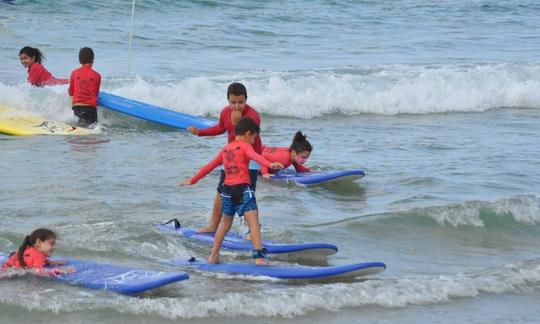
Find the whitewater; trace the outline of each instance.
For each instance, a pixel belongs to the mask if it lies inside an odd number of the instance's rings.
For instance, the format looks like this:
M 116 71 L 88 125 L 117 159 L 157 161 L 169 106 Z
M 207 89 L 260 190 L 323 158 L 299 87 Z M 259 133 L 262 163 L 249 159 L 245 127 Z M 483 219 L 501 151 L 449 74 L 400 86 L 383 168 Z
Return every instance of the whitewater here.
M 84 289 L 24 276 L 15 280 L 0 280 L 0 312 L 5 322 L 59 321 L 81 323 L 165 323 L 183 321 L 198 323 L 311 323 L 316 322 L 539 323 L 540 273 L 540 152 L 538 148 L 540 117 L 540 5 L 535 1 L 310 1 L 296 0 L 285 3 L 253 1 L 138 1 L 134 20 L 133 71 L 128 73 L 128 43 L 131 3 L 116 1 L 64 1 L 18 0 L 0 2 L 0 105 L 10 107 L 14 114 L 39 114 L 57 121 L 75 123 L 65 85 L 38 89 L 25 84 L 26 72 L 17 59 L 18 50 L 25 45 L 37 46 L 47 55 L 44 64 L 56 77 L 66 77 L 77 65 L 78 48 L 90 45 L 96 53 L 95 69 L 103 75 L 102 90 L 177 111 L 215 119 L 226 102 L 226 86 L 234 80 L 246 84 L 249 103 L 261 113 L 263 144 L 273 146 L 288 146 L 295 132 L 302 129 L 315 148 L 307 164 L 317 171 L 365 169 L 366 177 L 356 182 L 306 188 L 260 181 L 256 188 L 264 239 L 286 242 L 323 241 L 339 245 L 340 251 L 326 260 L 285 260 L 294 264 L 328 265 L 367 261 L 385 261 L 388 270 L 374 278 L 293 283 L 287 281 L 190 272 L 191 280 L 134 297 Z M 61 236 L 55 254 L 157 270 L 173 270 L 160 261 L 177 257 L 207 257 L 208 248 L 155 231 L 153 225 L 176 217 L 189 227 L 203 226 L 210 216 L 217 176 L 212 174 L 193 187 L 178 189 L 177 182 L 196 173 L 225 143 L 225 137 L 201 138 L 101 109 L 98 142 L 66 137 L 0 137 L 0 251 L 16 250 L 25 234 L 42 225 L 54 229 Z M 223 258 L 231 262 L 250 262 L 247 256 L 224 252 Z

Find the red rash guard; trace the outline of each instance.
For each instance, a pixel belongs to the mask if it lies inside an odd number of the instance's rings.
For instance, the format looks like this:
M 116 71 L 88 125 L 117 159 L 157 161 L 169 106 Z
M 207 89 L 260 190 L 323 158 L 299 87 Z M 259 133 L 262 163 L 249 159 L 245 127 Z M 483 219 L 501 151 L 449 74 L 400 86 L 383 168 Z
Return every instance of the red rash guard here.
M 302 165 L 292 161 L 291 156 L 291 150 L 286 147 L 263 147 L 263 157 L 272 162 L 278 162 L 282 164 L 284 169 L 288 167 L 292 164 L 297 172 L 310 172 L 310 169 Z M 265 166 L 261 166 L 261 173 L 264 175 L 275 172 L 275 170 L 270 169 Z
M 198 136 L 211 136 L 220 135 L 228 131 L 228 144 L 234 141 L 236 136 L 235 131 L 236 126 L 232 124 L 231 115 L 233 110 L 227 105 L 221 112 L 218 125 L 207 128 L 198 130 Z M 253 108 L 246 104 L 245 108 L 242 112 L 242 117 L 248 117 L 254 120 L 256 124 L 260 127 L 260 118 L 258 113 Z M 253 145 L 254 151 L 262 155 L 262 143 L 260 137 L 261 136 L 257 136 Z
M 222 164 L 224 165 L 225 178 L 224 184 L 227 185 L 250 184 L 250 179 L 248 166 L 250 160 L 254 160 L 260 164 L 269 167 L 271 162 L 255 152 L 252 146 L 246 142 L 240 140 L 236 140 L 231 143 L 226 145 L 217 155 L 212 161 L 199 170 L 197 174 L 191 178 L 191 184 L 194 184 L 218 166 Z
M 35 62 L 30 65 L 28 69 L 28 82 L 35 86 L 58 85 L 63 84 L 67 84 L 69 80 L 65 79 L 58 79 L 52 76 L 52 74 L 44 67 L 39 63 Z
M 74 70 L 71 75 L 69 82 L 69 87 L 68 91 L 69 95 L 73 97 L 72 101 L 72 105 L 75 106 L 79 105 L 96 107 L 98 99 L 101 80 L 101 75 L 95 71 L 88 65 L 83 65 L 82 67 Z
M 45 254 L 39 252 L 33 247 L 29 247 L 24 250 L 23 258 L 26 264 L 26 268 L 43 269 L 47 262 L 47 258 Z M 13 254 L 8 260 L 1 268 L 5 269 L 13 267 L 18 268 L 23 268 L 18 259 L 18 253 Z

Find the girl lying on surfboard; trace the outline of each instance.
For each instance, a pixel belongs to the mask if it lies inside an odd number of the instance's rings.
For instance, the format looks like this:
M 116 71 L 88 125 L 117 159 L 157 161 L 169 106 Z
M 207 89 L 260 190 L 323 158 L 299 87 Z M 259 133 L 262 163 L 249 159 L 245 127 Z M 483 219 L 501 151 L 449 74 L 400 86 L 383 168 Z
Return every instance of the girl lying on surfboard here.
M 45 58 L 41 51 L 37 48 L 34 48 L 29 46 L 25 46 L 19 51 L 19 56 L 21 63 L 24 67 L 28 69 L 28 82 L 33 85 L 39 87 L 49 85 L 54 85 L 67 84 L 69 79 L 58 79 L 53 76 L 42 64 L 42 62 Z
M 298 131 L 295 135 L 292 143 L 290 147 L 263 147 L 263 156 L 268 160 L 272 162 L 278 162 L 282 164 L 285 169 L 292 164 L 297 172 L 310 172 L 310 169 L 304 166 L 304 164 L 309 157 L 313 149 L 312 146 L 301 131 Z M 265 178 L 278 171 L 261 165 L 261 173 Z
M 2 269 L 14 268 L 25 269 L 34 269 L 41 274 L 56 274 L 73 272 L 73 269 L 69 268 L 59 269 L 60 268 L 45 269 L 45 265 L 62 265 L 66 263 L 63 261 L 55 261 L 48 259 L 54 251 L 56 242 L 57 235 L 51 230 L 44 228 L 38 228 L 24 238 L 23 242 L 19 248 L 18 251 L 13 253 L 2 267 Z

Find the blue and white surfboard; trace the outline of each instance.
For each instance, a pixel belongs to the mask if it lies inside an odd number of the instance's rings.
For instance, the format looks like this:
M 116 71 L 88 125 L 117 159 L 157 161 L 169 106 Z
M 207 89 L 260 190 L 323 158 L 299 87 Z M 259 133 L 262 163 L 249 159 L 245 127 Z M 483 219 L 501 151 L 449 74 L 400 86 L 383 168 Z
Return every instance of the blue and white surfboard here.
M 184 272 L 168 272 L 137 269 L 129 267 L 68 258 L 61 258 L 61 260 L 66 260 L 68 264 L 60 266 L 47 266 L 47 268 L 73 268 L 76 272 L 45 276 L 49 279 L 65 282 L 72 285 L 82 286 L 87 288 L 107 290 L 130 295 L 161 287 L 176 282 L 189 279 L 189 275 Z M 5 263 L 8 258 L 8 254 L 0 253 L 0 264 Z

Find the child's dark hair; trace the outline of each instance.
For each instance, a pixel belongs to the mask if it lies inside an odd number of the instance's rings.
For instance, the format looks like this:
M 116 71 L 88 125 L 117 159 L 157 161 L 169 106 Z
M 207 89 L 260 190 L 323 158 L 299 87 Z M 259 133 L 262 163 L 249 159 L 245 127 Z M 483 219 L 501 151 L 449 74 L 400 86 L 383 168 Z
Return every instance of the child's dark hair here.
M 228 88 L 227 93 L 227 99 L 231 96 L 229 95 L 239 96 L 244 95 L 247 100 L 247 90 L 245 86 L 243 84 L 239 83 L 231 83 Z
M 45 58 L 41 51 L 37 48 L 34 48 L 29 46 L 25 46 L 20 50 L 19 55 L 20 56 L 21 54 L 25 54 L 34 59 L 34 61 L 40 64 L 42 63 L 42 62 Z
M 301 133 L 301 131 L 297 131 L 295 135 L 292 143 L 290 147 L 291 150 L 293 150 L 298 153 L 306 151 L 310 152 L 313 150 L 312 146 L 308 140 L 306 138 L 308 137 Z
M 256 124 L 254 120 L 248 117 L 245 117 L 240 120 L 236 126 L 235 130 L 235 134 L 238 135 L 243 135 L 249 132 L 260 134 L 260 129 L 258 125 Z
M 79 54 L 79 60 L 80 64 L 89 64 L 94 62 L 94 53 L 92 49 L 88 47 L 84 47 L 80 49 Z
M 24 261 L 24 252 L 27 247 L 31 247 L 35 244 L 38 239 L 41 241 L 45 241 L 49 239 L 55 239 L 57 236 L 53 231 L 46 228 L 39 228 L 35 230 L 29 235 L 26 235 L 23 242 L 19 248 L 18 253 L 18 260 L 22 267 L 26 267 L 26 263 Z

